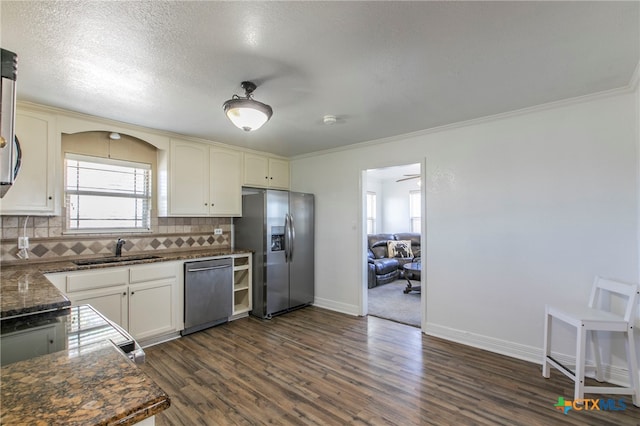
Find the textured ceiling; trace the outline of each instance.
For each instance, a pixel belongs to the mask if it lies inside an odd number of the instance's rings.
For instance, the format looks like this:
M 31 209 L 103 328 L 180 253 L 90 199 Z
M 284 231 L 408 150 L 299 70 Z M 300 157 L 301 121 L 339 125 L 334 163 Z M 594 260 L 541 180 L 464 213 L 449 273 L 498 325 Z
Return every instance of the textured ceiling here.
M 640 58 L 640 2 L 102 2 L 1 2 L 1 46 L 19 54 L 18 98 L 126 122 L 288 156 L 297 155 L 402 134 L 628 85 Z M 273 106 L 274 116 L 261 130 L 247 134 L 237 129 L 223 116 L 222 103 L 236 93 L 241 94 L 240 81 L 256 81 L 255 99 Z M 325 114 L 337 115 L 339 121 L 330 127 L 321 123 Z

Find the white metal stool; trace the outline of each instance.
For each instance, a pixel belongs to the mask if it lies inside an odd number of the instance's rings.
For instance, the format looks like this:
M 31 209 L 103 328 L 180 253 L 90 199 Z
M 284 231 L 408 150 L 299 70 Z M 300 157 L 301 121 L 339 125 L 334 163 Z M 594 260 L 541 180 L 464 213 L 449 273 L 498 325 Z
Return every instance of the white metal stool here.
M 546 305 L 545 310 L 544 354 L 542 375 L 546 378 L 550 378 L 550 367 L 553 366 L 575 382 L 574 400 L 583 400 L 586 393 L 625 394 L 633 395 L 633 402 L 634 406 L 640 406 L 640 391 L 634 334 L 635 313 L 638 301 L 639 291 L 638 286 L 596 277 L 594 283 L 588 306 L 571 309 L 558 308 Z M 601 359 L 600 348 L 597 335 L 597 331 L 620 332 L 625 333 L 626 337 L 625 341 L 627 356 L 629 379 L 629 387 L 616 387 L 585 386 L 585 369 L 594 367 L 587 367 L 585 359 L 587 339 L 591 341 L 595 364 L 595 376 L 597 381 L 604 381 Z M 552 319 L 557 319 L 577 328 L 576 357 L 575 373 L 551 356 L 551 333 Z M 602 308 L 606 292 L 616 294 L 626 299 L 624 315 L 619 315 Z

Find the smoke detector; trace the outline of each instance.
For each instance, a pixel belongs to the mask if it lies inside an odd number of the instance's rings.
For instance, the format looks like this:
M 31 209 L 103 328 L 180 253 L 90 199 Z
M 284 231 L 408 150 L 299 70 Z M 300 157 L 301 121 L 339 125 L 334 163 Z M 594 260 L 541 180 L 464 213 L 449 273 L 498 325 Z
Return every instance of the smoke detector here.
M 323 118 L 323 123 L 327 125 L 332 125 L 336 123 L 337 121 L 337 119 L 335 115 L 325 115 Z

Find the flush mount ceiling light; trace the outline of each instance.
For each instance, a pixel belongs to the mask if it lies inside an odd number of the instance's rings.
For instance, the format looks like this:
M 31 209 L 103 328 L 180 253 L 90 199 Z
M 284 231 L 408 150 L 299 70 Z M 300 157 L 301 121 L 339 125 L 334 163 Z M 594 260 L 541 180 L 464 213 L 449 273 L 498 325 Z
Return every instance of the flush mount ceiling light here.
M 121 139 L 121 135 L 119 133 L 115 132 L 111 132 L 109 135 L 109 139 L 114 140 L 119 140 Z
M 240 84 L 245 91 L 245 98 L 234 94 L 232 99 L 225 101 L 223 107 L 225 113 L 231 122 L 237 127 L 248 132 L 256 130 L 266 123 L 272 117 L 272 109 L 269 105 L 253 100 L 252 93 L 257 87 L 253 82 L 245 81 Z

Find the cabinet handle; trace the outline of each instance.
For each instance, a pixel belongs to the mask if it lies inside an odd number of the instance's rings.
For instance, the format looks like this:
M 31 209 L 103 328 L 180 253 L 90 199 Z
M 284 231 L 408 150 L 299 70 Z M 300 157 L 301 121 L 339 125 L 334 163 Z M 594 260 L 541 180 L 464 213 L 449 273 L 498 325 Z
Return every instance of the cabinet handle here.
M 52 200 L 52 196 L 49 196 L 48 199 L 51 200 Z
M 132 295 L 134 295 L 136 293 L 132 291 L 131 294 Z
M 125 296 L 128 294 L 125 292 L 123 292 L 122 295 Z
M 53 338 L 52 340 L 51 338 L 49 341 L 50 344 L 53 344 L 54 342 Z
M 205 206 L 209 205 L 207 204 L 209 203 L 204 203 Z

